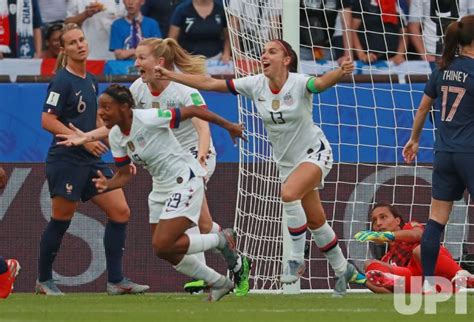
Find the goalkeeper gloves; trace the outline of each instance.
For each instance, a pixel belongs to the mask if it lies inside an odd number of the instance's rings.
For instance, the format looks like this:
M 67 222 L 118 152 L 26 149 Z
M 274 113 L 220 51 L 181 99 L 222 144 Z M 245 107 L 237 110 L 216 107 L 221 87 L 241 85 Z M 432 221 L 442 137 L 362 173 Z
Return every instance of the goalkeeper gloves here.
M 354 237 L 357 241 L 364 242 L 372 241 L 373 242 L 384 243 L 394 241 L 395 237 L 393 232 L 379 232 L 373 231 L 367 230 L 369 231 L 361 231 L 357 233 Z

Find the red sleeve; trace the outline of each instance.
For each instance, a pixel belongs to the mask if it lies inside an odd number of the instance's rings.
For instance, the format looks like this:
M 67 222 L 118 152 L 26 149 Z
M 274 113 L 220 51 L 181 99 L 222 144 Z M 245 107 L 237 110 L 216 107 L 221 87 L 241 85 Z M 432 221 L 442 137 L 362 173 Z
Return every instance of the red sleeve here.
M 406 223 L 402 228 L 402 230 L 411 230 L 415 228 L 418 228 L 424 230 L 424 226 L 421 224 L 415 221 L 413 221 Z

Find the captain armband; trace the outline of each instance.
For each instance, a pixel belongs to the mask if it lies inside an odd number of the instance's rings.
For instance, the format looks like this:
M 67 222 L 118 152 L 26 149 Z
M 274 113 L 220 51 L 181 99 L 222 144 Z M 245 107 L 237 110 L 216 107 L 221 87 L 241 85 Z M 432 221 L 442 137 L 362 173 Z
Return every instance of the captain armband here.
M 316 77 L 311 77 L 308 81 L 306 86 L 309 92 L 316 94 L 323 92 L 317 89 L 316 86 L 315 81 L 316 83 Z

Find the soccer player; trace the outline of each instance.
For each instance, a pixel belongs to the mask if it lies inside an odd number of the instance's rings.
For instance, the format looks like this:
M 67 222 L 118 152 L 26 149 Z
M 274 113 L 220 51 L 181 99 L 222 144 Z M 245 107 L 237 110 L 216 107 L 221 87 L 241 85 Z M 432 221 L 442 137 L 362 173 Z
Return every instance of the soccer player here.
M 165 202 L 154 204 L 150 210 L 159 214 L 152 241 L 155 254 L 173 265 L 176 270 L 190 277 L 205 281 L 211 288 L 209 299 L 216 302 L 234 288 L 234 282 L 200 262 L 194 254 L 216 248 L 221 251 L 229 267 L 234 267 L 239 257 L 235 250 L 235 236 L 231 228 L 217 233 L 201 234 L 187 233 L 188 229 L 198 224 L 204 195 L 204 177 L 206 173 L 199 163 L 177 140 L 171 129 L 179 127 L 181 122 L 192 117 L 197 117 L 215 123 L 229 131 L 232 138 L 242 137 L 243 126 L 232 123 L 201 107 L 192 106 L 167 110 L 145 109 L 134 109 L 134 100 L 131 93 L 126 87 L 119 85 L 110 85 L 99 98 L 99 113 L 106 127 L 82 135 L 84 139 L 79 144 L 96 139 L 105 135 L 110 131 L 108 135 L 111 148 L 118 170 L 112 179 L 108 179 L 98 170 L 99 178 L 93 179 L 99 191 L 107 191 L 123 187 L 133 177 L 128 167 L 131 161 L 143 166 L 153 177 L 153 191 L 157 194 L 167 196 Z M 70 140 L 74 137 L 66 135 L 59 136 Z
M 305 271 L 304 256 L 305 235 L 308 226 L 319 249 L 324 253 L 336 274 L 337 279 L 333 295 L 340 296 L 346 293 L 347 282 L 356 278 L 357 272 L 354 266 L 347 262 L 338 244 L 338 240 L 333 230 L 326 221 L 324 210 L 320 201 L 319 190 L 324 184 L 324 179 L 332 167 L 333 159 L 331 148 L 322 131 L 312 120 L 313 93 L 319 93 L 334 85 L 344 76 L 352 73 L 354 66 L 352 62 L 345 60 L 338 69 L 317 78 L 296 73 L 297 56 L 287 42 L 277 39 L 266 43 L 261 59 L 263 67 L 263 74 L 231 80 L 219 80 L 207 76 L 178 73 L 159 66 L 155 67 L 157 78 L 176 81 L 201 90 L 228 91 L 246 96 L 252 99 L 263 120 L 273 151 L 273 157 L 278 166 L 282 182 L 281 195 L 284 210 L 287 215 L 289 232 L 292 237 L 292 245 L 290 259 L 284 266 L 281 282 L 287 284 L 295 283 Z
M 437 124 L 432 180 L 432 195 L 429 219 L 426 225 L 421 242 L 421 255 L 424 278 L 424 287 L 427 292 L 435 292 L 432 281 L 439 252 L 441 235 L 448 220 L 454 201 L 462 199 L 465 188 L 474 196 L 474 173 L 471 168 L 474 163 L 474 112 L 472 108 L 474 101 L 474 15 L 468 15 L 449 25 L 445 37 L 445 47 L 437 69 L 435 69 L 425 87 L 424 94 L 416 114 L 411 135 L 403 150 L 403 155 L 407 163 L 412 163 L 418 151 L 420 135 L 427 115 L 433 105 L 439 110 Z
M 52 279 L 52 265 L 61 244 L 62 239 L 70 224 L 80 200 L 85 201 L 90 200 L 106 213 L 108 220 L 105 228 L 104 243 L 108 275 L 107 292 L 110 296 L 130 293 L 144 293 L 150 286 L 136 284 L 123 276 L 122 267 L 123 250 L 125 246 L 126 228 L 130 213 L 124 194 L 121 189 L 99 193 L 91 180 L 99 169 L 105 176 L 112 177 L 112 172 L 99 157 L 108 149 L 102 142 L 92 142 L 80 147 L 69 148 L 57 144 L 54 136 L 46 161 L 46 175 L 52 201 L 52 212 L 51 219 L 41 237 L 38 264 L 38 277 L 36 285 L 36 293 L 50 295 L 63 295 Z M 88 43 L 81 29 L 75 24 L 66 24 L 60 36 L 61 52 L 57 63 L 64 68 L 59 69 L 48 87 L 48 92 L 42 115 L 42 127 L 53 134 L 74 133 L 67 125 L 71 123 L 82 130 L 87 131 L 94 129 L 102 124 L 97 115 L 97 84 L 95 78 L 86 71 L 86 62 L 88 55 Z
M 13 285 L 21 267 L 18 261 L 14 259 L 9 259 L 5 260 L 4 258 L 0 256 L 0 298 L 6 298 L 10 295 L 13 290 Z M 6 173 L 2 167 L 0 167 L 0 189 L 3 189 L 6 185 L 7 181 L 7 177 Z
M 381 260 L 367 260 L 365 263 L 365 270 L 367 279 L 366 286 L 376 293 L 392 293 L 395 285 L 397 277 L 405 277 L 406 291 L 416 291 L 416 289 L 411 287 L 410 281 L 410 277 L 415 276 L 422 276 L 423 272 L 421 267 L 420 248 L 420 243 L 423 232 L 423 225 L 415 221 L 405 223 L 399 211 L 396 207 L 386 203 L 376 203 L 369 213 L 369 216 L 372 223 L 372 230 L 359 232 L 354 236 L 358 241 L 365 242 L 386 243 L 390 246 L 388 252 L 383 256 Z M 470 287 L 474 286 L 474 277 L 468 272 L 464 270 L 455 262 L 450 253 L 445 247 L 441 246 L 434 274 L 437 276 L 441 276 L 454 282 L 461 278 L 466 279 L 467 285 Z
M 183 72 L 198 74 L 205 74 L 205 60 L 203 56 L 190 55 L 173 39 L 148 38 L 140 42 L 137 48 L 135 65 L 141 76 L 131 85 L 130 89 L 135 101 L 135 108 L 154 108 L 165 110 L 187 106 L 198 106 L 202 108 L 207 108 L 201 94 L 197 90 L 181 84 L 167 80 L 154 79 L 154 66 L 159 65 L 172 71 L 175 65 Z M 216 166 L 216 153 L 212 141 L 209 126 L 207 122 L 198 118 L 183 120 L 178 128 L 173 129 L 173 133 L 183 148 L 191 153 L 207 171 L 206 182 L 211 178 Z M 212 220 L 205 194 L 198 227 L 192 227 L 190 233 L 218 233 L 221 227 Z M 243 255 L 242 262 L 237 265 L 234 277 L 236 295 L 242 296 L 248 294 L 249 286 L 240 282 L 246 281 L 251 268 L 251 262 Z M 149 196 L 150 218 L 149 218 L 153 235 L 160 213 L 155 210 L 155 204 L 162 204 L 168 196 L 158 194 L 153 190 Z M 199 291 L 207 286 L 201 281 L 192 281 L 185 284 L 185 290 L 192 292 Z M 205 265 L 205 257 L 202 253 L 196 255 Z

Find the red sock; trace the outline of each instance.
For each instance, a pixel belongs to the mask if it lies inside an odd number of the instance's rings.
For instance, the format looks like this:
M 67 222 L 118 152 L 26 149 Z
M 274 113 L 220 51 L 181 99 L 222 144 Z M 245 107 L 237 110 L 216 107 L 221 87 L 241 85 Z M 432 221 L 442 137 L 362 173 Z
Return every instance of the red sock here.
M 458 271 L 462 269 L 452 258 L 449 254 L 443 254 L 443 252 L 440 252 L 435 268 L 435 276 L 439 276 L 452 280 Z

